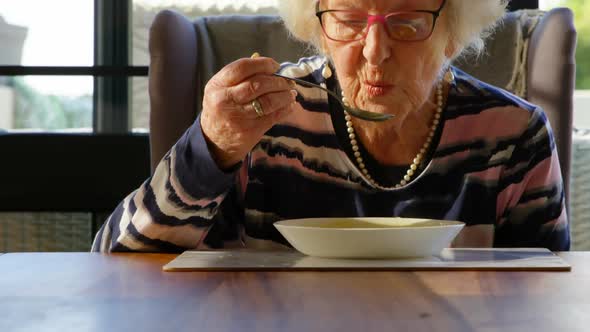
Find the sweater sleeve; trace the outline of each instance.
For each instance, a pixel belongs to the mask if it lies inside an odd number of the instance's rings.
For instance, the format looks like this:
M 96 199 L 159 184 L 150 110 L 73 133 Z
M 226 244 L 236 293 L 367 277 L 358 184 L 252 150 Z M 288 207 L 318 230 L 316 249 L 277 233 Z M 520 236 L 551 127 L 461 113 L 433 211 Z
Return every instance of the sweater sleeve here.
M 136 190 L 130 194 L 121 202 L 96 235 L 91 251 L 111 252 L 116 251 L 175 252 L 197 247 L 203 240 L 212 225 L 221 204 L 237 181 L 237 171 L 225 172 L 218 168 L 209 151 L 201 129 L 199 117 L 160 162 L 153 175 L 149 178 Z
M 563 184 L 557 151 L 551 128 L 543 111 L 537 108 L 532 113 L 527 126 L 520 138 L 515 141 L 511 158 L 504 170 L 501 178 L 497 206 L 497 218 L 494 245 L 500 247 L 544 247 L 554 251 L 570 250 L 570 239 Z

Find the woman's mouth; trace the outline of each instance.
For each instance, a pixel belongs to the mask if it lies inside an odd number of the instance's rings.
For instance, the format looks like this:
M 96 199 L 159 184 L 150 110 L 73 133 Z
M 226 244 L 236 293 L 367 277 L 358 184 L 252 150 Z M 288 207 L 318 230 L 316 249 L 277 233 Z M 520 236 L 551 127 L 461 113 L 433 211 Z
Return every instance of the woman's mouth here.
M 394 86 L 390 84 L 383 82 L 364 82 L 365 88 L 366 91 L 368 95 L 372 97 L 376 97 L 384 95 L 388 93 Z

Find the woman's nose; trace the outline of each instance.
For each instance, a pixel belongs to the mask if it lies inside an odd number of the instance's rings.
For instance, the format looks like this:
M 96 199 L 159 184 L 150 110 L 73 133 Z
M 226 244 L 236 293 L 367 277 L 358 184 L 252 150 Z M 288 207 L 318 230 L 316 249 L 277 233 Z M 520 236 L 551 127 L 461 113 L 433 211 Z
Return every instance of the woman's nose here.
M 370 65 L 380 65 L 391 56 L 391 50 L 390 39 L 385 28 L 382 24 L 372 24 L 368 29 L 367 34 L 362 44 L 363 46 L 363 55 Z

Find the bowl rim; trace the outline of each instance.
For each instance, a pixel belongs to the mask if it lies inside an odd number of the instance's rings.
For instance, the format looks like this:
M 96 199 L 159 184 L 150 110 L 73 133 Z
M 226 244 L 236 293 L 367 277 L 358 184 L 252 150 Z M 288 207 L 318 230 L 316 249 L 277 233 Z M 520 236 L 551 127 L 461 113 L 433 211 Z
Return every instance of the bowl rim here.
M 302 229 L 307 229 L 321 231 L 370 231 L 409 230 L 424 229 L 422 230 L 434 229 L 464 227 L 466 225 L 464 222 L 453 220 L 447 220 L 427 218 L 416 218 L 394 217 L 313 217 L 311 218 L 306 218 L 286 219 L 274 222 L 273 224 L 277 229 L 281 228 Z M 366 227 L 360 228 L 338 227 L 333 227 L 327 228 L 305 225 L 307 226 L 297 225 L 289 225 L 288 223 L 312 220 L 314 219 L 346 219 L 350 220 L 393 219 L 418 220 L 439 222 L 443 223 L 442 225 L 430 226 L 412 226 L 390 227 Z

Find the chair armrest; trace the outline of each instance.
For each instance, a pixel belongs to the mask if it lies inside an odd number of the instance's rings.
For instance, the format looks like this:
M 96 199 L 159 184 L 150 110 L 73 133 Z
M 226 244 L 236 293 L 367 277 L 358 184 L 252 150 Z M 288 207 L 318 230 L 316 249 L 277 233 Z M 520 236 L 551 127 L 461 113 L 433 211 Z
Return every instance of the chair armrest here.
M 175 143 L 196 117 L 196 101 L 195 96 L 196 84 L 197 52 L 196 35 L 193 23 L 182 14 L 169 10 L 165 10 L 158 13 L 154 20 L 150 29 L 149 42 L 150 61 L 149 76 L 150 120 L 150 143 L 152 172 L 160 160 Z
M 573 108 L 573 92 L 575 88 L 575 52 L 577 35 L 573 23 L 573 14 L 569 8 L 557 8 L 546 13 L 531 36 L 528 52 L 527 88 L 527 99 L 543 108 L 548 117 L 554 133 L 562 171 L 567 202 L 569 197 L 569 175 L 571 158 Z

